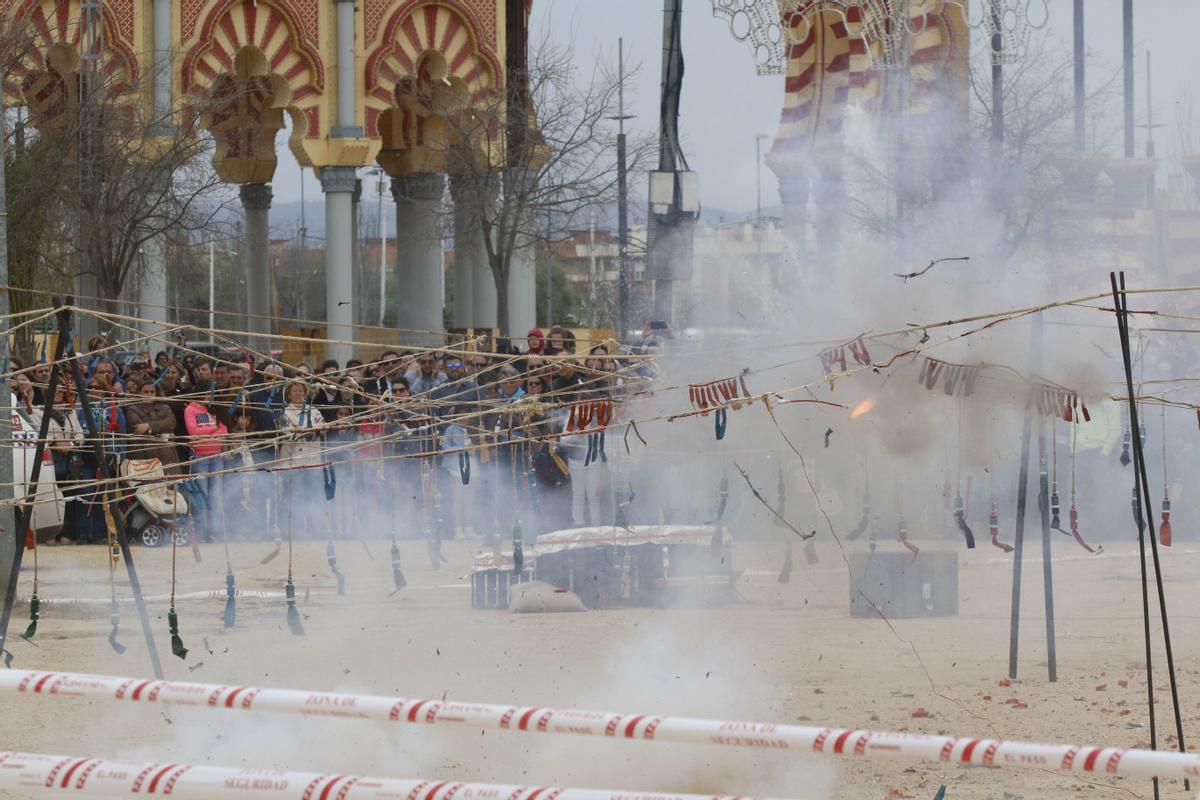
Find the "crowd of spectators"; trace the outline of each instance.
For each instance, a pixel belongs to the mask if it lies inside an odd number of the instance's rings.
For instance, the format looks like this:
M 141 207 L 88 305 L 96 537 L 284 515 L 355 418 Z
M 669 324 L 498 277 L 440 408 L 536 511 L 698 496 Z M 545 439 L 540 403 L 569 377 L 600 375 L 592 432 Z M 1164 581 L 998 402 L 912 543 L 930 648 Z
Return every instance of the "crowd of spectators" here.
M 277 537 L 286 525 L 298 536 L 348 535 L 365 522 L 390 528 L 378 533 L 402 536 L 477 536 L 489 542 L 521 515 L 526 538 L 553 529 L 614 523 L 629 489 L 611 467 L 621 448 L 600 449 L 568 425 L 572 403 L 612 400 L 618 423 L 624 403 L 655 378 L 653 358 L 670 330 L 648 323 L 641 342 L 625 348 L 612 339 L 581 348 L 567 328 L 530 331 L 521 350 L 510 341 L 472 342 L 459 348 L 384 351 L 376 357 L 286 364 L 242 351 L 214 359 L 181 345 L 152 355 L 145 349 L 118 363 L 107 342 L 96 338 L 79 358 L 93 419 L 89 420 L 69 380 L 60 380 L 48 404 L 49 364 L 41 363 L 14 373 L 17 407 L 37 427 L 46 408 L 50 416 L 48 442 L 57 479 L 66 499 L 66 520 L 54 543 L 104 543 L 108 534 L 98 477 L 116 475 L 123 459 L 158 459 L 173 483 L 192 494 L 191 526 L 200 539 Z M 102 445 L 98 456 L 91 430 L 95 429 Z

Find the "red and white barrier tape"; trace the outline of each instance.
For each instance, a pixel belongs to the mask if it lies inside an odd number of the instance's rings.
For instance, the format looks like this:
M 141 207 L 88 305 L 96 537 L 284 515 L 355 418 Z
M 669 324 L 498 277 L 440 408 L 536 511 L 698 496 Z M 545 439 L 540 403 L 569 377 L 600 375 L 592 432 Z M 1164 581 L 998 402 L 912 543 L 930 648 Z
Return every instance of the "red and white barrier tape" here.
M 0 670 L 0 688 L 39 697 L 81 697 L 118 702 L 158 702 L 178 705 L 423 724 L 454 724 L 490 729 L 718 745 L 731 747 L 958 763 L 989 767 L 1016 767 L 1077 773 L 1170 778 L 1200 778 L 1200 758 L 1197 754 L 1111 747 L 1037 743 L 778 724 L 513 706 L 153 680 L 56 672 Z
M 111 798 L 125 798 L 142 795 L 172 796 L 184 800 L 227 800 L 234 797 L 285 798 L 292 800 L 399 800 L 644 800 L 754 800 L 743 798 L 595 790 L 363 777 L 347 775 L 156 763 L 132 764 L 93 758 L 10 752 L 0 753 L 0 789 L 12 790 L 22 796 L 63 795 Z

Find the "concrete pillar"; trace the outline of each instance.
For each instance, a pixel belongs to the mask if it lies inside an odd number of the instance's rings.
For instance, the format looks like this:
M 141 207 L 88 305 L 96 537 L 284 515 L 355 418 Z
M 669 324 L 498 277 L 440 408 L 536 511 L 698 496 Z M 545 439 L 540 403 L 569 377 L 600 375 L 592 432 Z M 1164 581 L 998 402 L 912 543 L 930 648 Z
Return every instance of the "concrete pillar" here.
M 1192 185 L 1198 199 L 1200 199 L 1200 155 L 1195 154 L 1183 155 L 1181 160 L 1185 169 L 1191 177 L 1193 182 Z
M 159 230 L 151 237 L 140 248 L 140 268 L 136 281 L 127 281 L 122 293 L 126 301 L 126 309 L 149 322 L 140 323 L 141 332 L 148 335 L 164 330 L 169 322 L 168 308 L 166 255 L 167 251 L 166 230 Z M 155 193 L 165 192 L 171 177 L 169 170 L 159 169 L 149 177 Z M 153 348 L 156 343 L 150 342 L 145 346 Z M 136 297 L 137 303 L 131 301 Z
M 1157 159 L 1149 158 L 1110 159 L 1104 168 L 1113 183 L 1117 206 L 1126 209 L 1144 209 L 1152 207 L 1151 182 L 1158 165 Z
M 537 326 L 536 313 L 536 268 L 534 247 L 528 238 L 520 235 L 517 247 L 511 256 L 508 285 L 508 310 L 509 330 L 502 332 L 513 337 L 514 343 L 523 346 L 526 333 Z
M 783 233 L 787 244 L 786 251 L 795 255 L 782 268 L 781 282 L 784 287 L 796 286 L 808 279 L 809 262 L 807 245 L 808 235 L 808 220 L 807 209 L 809 198 L 809 182 L 808 177 L 797 170 L 778 169 L 776 173 L 779 184 L 779 192 L 782 205 L 782 215 Z
M 479 243 L 481 256 L 475 264 L 473 279 L 473 325 L 478 328 L 496 328 L 498 320 L 498 299 L 494 274 L 488 261 L 486 250 L 481 235 Z
M 823 261 L 829 264 L 830 269 L 835 269 L 840 245 L 841 222 L 843 217 L 846 203 L 846 194 L 841 165 L 835 158 L 821 162 L 814 191 L 816 248 Z
M 438 209 L 445 187 L 444 177 L 438 174 L 419 173 L 392 178 L 392 192 L 396 208 L 396 223 L 397 251 L 395 276 L 398 300 L 397 327 L 416 330 L 411 339 L 414 343 L 429 345 L 441 344 L 444 339 L 439 332 L 443 330 L 443 264 L 440 223 Z
M 1082 153 L 1063 153 L 1052 156 L 1051 161 L 1062 176 L 1065 199 L 1072 205 L 1085 208 L 1094 206 L 1096 199 L 1096 183 L 1098 175 L 1105 169 L 1107 158 L 1096 154 Z
M 337 96 L 337 110 L 336 123 L 331 132 L 333 138 L 362 138 L 364 129 L 357 125 L 356 114 L 357 101 L 356 92 L 355 4 L 355 0 L 334 0 L 336 9 Z
M 496 328 L 498 320 L 498 299 L 494 274 L 488 259 L 487 250 L 481 227 L 477 223 L 473 232 L 476 237 L 473 265 L 472 287 L 473 291 L 473 325 L 478 328 Z M 494 186 L 488 181 L 481 181 L 484 185 L 479 189 L 486 194 L 478 201 L 484 204 L 495 204 Z
M 454 246 L 454 283 L 455 289 L 452 319 L 454 327 L 461 328 L 474 327 L 476 323 L 474 281 L 479 268 L 478 261 L 482 253 L 485 262 L 486 256 L 483 243 L 478 202 L 478 181 L 471 176 L 455 176 L 450 179 L 451 195 L 454 203 L 453 212 Z
M 675 224 L 664 224 L 656 215 L 652 215 L 653 240 L 651 260 L 654 279 L 654 297 L 653 310 L 654 318 L 668 321 L 673 327 L 682 328 L 688 319 L 693 299 L 691 295 L 691 281 L 693 273 L 693 239 L 695 218 L 683 213 Z
M 352 199 L 357 177 L 353 167 L 326 167 L 321 169 L 320 178 L 325 198 L 325 258 L 327 339 L 347 341 L 354 338 L 354 303 L 352 268 L 353 258 Z M 327 348 L 327 356 L 337 359 L 342 366 L 352 355 L 353 347 L 346 344 L 330 344 Z
M 153 0 L 154 95 L 154 112 L 157 124 L 164 127 L 171 121 L 172 99 L 172 0 Z
M 271 334 L 271 295 L 269 253 L 269 211 L 273 196 L 271 185 L 263 183 L 241 185 L 240 196 L 245 216 L 244 269 L 246 285 L 247 331 L 258 334 Z M 264 338 L 251 338 L 251 346 L 263 353 L 270 350 L 269 342 Z
M 362 179 L 356 179 L 351 208 L 351 228 L 353 232 L 352 257 L 352 294 L 356 301 L 363 296 L 363 290 L 365 283 L 363 279 L 362 242 L 360 223 L 360 217 L 362 190 Z M 366 323 L 366 302 L 356 302 L 354 324 L 360 326 Z
M 141 323 L 143 334 L 149 335 L 164 330 L 168 325 L 167 292 L 166 244 L 165 234 L 160 232 L 145 242 L 142 253 L 143 262 L 138 289 L 139 316 L 152 322 Z M 149 343 L 148 347 L 155 348 L 155 343 Z

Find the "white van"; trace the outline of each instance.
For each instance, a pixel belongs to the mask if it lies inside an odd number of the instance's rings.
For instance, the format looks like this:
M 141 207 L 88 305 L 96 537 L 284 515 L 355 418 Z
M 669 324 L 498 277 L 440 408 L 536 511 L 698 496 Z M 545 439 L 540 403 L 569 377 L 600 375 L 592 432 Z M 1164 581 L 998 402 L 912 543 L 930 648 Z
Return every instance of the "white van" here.
M 64 521 L 65 501 L 56 483 L 53 460 L 48 448 L 43 455 L 43 462 L 37 486 L 32 524 L 40 540 L 57 535 Z M 24 413 L 18 407 L 15 396 L 12 402 L 12 421 L 14 444 L 13 451 L 13 468 L 14 480 L 20 483 L 14 496 L 27 496 L 32 475 L 38 432 Z

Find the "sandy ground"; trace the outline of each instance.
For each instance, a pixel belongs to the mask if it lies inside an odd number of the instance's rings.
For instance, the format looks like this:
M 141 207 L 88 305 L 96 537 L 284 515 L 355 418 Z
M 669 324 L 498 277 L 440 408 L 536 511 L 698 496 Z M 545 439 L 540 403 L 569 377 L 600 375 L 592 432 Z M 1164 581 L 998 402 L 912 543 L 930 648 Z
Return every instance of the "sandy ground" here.
M 168 677 L 203 681 L 658 713 L 1129 746 L 1149 742 L 1137 560 L 1130 546 L 1113 545 L 1104 556 L 1089 556 L 1065 539 L 1055 538 L 1058 683 L 1048 684 L 1040 562 L 1026 561 L 1020 681 L 1001 686 L 1007 667 L 1011 562 L 989 546 L 960 554 L 961 613 L 955 618 L 892 621 L 847 616 L 847 573 L 834 547 L 823 544 L 821 564 L 808 568 L 800 557 L 790 585 L 776 583 L 779 545 L 740 544 L 735 551 L 740 601 L 726 608 L 640 609 L 529 615 L 471 610 L 465 575 L 478 540 L 448 542 L 449 565 L 433 573 L 420 543 L 402 542 L 409 587 L 392 598 L 387 542 L 370 540 L 371 561 L 359 542 L 339 542 L 339 565 L 348 578 L 348 597 L 335 596 L 322 542 L 297 543 L 294 557 L 308 636 L 293 637 L 285 627 L 283 600 L 241 600 L 237 627 L 223 631 L 221 600 L 180 603 L 181 630 L 191 652 L 185 662 L 170 656 L 165 605 L 151 607 L 153 626 Z M 1149 781 L 1088 780 L 1051 773 L 742 752 L 708 747 L 544 737 L 175 709 L 169 710 L 7 696 L 0 699 L 5 721 L 0 749 L 413 777 L 801 798 L 931 798 L 944 783 L 948 798 L 1151 797 Z M 107 612 L 45 607 L 36 645 L 13 638 L 16 667 L 144 676 L 151 674 L 135 611 L 125 606 L 120 638 L 130 649 L 119 657 L 107 646 Z M 1163 555 L 1186 730 L 1200 738 L 1199 553 L 1178 548 Z M 107 597 L 108 571 L 102 547 L 42 548 L 41 595 Z M 240 588 L 280 590 L 287 556 L 260 567 L 267 544 L 233 545 L 232 561 Z M 199 565 L 188 550 L 179 551 L 179 592 L 224 588 L 225 560 L 219 545 L 205 545 Z M 147 595 L 169 589 L 170 550 L 134 550 Z M 1161 741 L 1172 728 L 1161 646 L 1154 652 Z M 1188 797 L 1181 785 L 1166 784 L 1163 797 Z M 19 594 L 29 594 L 31 572 L 27 567 Z

